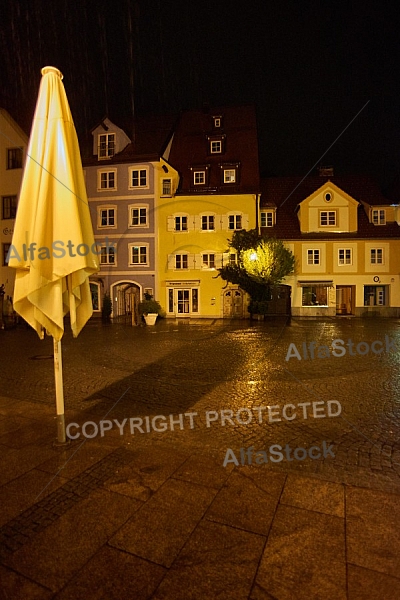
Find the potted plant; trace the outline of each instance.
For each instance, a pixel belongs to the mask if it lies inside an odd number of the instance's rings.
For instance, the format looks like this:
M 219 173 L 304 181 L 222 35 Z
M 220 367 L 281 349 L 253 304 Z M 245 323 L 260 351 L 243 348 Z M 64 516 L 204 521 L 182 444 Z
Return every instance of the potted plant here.
M 105 292 L 104 297 L 103 295 L 102 312 L 102 319 L 105 321 L 109 321 L 111 316 L 112 310 L 112 301 L 110 296 L 108 292 Z
M 155 325 L 158 316 L 162 314 L 162 308 L 158 301 L 154 300 L 152 296 L 148 294 L 145 294 L 145 299 L 139 303 L 138 308 L 139 315 L 143 315 L 147 325 Z

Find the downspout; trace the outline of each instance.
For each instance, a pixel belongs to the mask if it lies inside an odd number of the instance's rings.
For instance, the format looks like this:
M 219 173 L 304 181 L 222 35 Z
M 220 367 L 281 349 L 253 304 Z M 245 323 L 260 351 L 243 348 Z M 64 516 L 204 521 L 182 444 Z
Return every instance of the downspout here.
M 258 231 L 258 235 L 261 235 L 260 216 L 260 201 L 261 195 L 259 192 L 256 196 L 256 227 Z

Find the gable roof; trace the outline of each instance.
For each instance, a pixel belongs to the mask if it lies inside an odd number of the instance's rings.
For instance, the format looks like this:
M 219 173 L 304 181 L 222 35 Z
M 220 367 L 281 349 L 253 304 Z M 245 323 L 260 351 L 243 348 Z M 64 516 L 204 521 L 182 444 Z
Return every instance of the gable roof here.
M 180 182 L 178 194 L 204 193 L 208 194 L 217 193 L 227 194 L 232 193 L 259 193 L 259 172 L 257 128 L 255 110 L 253 106 L 237 106 L 235 107 L 218 107 L 183 112 L 175 130 L 169 158 L 170 164 L 177 169 L 180 175 Z M 208 186 L 198 190 L 193 189 L 193 173 L 190 167 L 208 166 L 209 176 Z M 239 163 L 239 181 L 232 185 L 222 185 L 221 178 L 221 165 L 229 166 Z M 224 152 L 219 154 L 210 154 L 208 150 L 210 141 L 208 138 L 216 139 L 220 136 L 224 136 Z M 217 128 L 213 126 L 213 116 L 221 117 L 221 127 Z
M 330 177 L 310 176 L 305 178 L 297 177 L 278 177 L 265 178 L 261 180 L 261 198 L 260 205 L 261 209 L 276 208 L 276 223 L 274 227 L 264 228 L 271 236 L 286 240 L 313 239 L 331 239 L 384 238 L 400 238 L 400 229 L 397 223 L 389 223 L 385 225 L 376 226 L 369 222 L 366 210 L 371 206 L 390 206 L 393 202 L 384 196 L 374 180 L 370 177 L 365 175 L 356 175 L 352 176 L 334 176 Z M 310 233 L 301 233 L 297 212 L 299 204 L 329 181 L 360 203 L 358 210 L 358 231 L 349 233 L 316 232 Z
M 136 119 L 118 123 L 118 125 L 128 136 L 132 141 L 120 152 L 114 155 L 111 159 L 106 161 L 106 164 L 112 164 L 142 162 L 157 160 L 162 156 L 167 145 L 173 130 L 173 126 L 176 121 L 176 116 L 172 115 L 156 115 L 140 117 Z M 98 165 L 100 161 L 92 153 L 93 142 L 90 135 L 90 142 L 85 149 L 83 161 L 84 166 Z M 104 119 L 91 130 L 93 132 Z

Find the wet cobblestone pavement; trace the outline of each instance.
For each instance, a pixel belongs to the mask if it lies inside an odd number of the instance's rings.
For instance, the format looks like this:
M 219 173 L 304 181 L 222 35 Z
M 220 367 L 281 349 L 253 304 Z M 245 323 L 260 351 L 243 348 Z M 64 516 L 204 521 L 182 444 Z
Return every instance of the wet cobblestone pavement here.
M 171 485 L 170 496 L 191 497 L 194 489 L 183 491 L 178 486 L 193 486 L 209 491 L 199 502 L 208 506 L 218 489 L 222 504 L 226 490 L 234 490 L 241 473 L 256 483 L 252 502 L 269 479 L 277 489 L 279 508 L 272 523 L 279 529 L 286 496 L 291 497 L 300 477 L 312 498 L 319 486 L 340 495 L 340 490 L 363 490 L 366 495 L 393 494 L 391 502 L 400 492 L 400 320 L 342 318 L 334 320 L 278 320 L 267 322 L 231 321 L 161 321 L 154 327 L 133 327 L 90 322 L 76 340 L 67 332 L 62 341 L 66 424 L 75 423 L 71 433 L 81 435 L 61 452 L 50 444 L 56 434 L 52 339 L 39 340 L 33 331 L 23 328 L 0 332 L 0 446 L 4 462 L 0 477 L 0 494 L 7 498 L 13 485 L 18 487 L 20 478 L 31 477 L 32 493 L 26 503 L 19 491 L 17 507 L 5 506 L 0 522 L 0 554 L 6 574 L 22 572 L 45 590 L 42 594 L 0 596 L 6 598 L 50 598 L 66 584 L 67 575 L 46 583 L 46 577 L 24 567 L 25 553 L 38 535 L 48 535 L 75 511 L 95 497 L 101 506 L 107 492 L 114 498 L 125 498 L 118 528 L 139 511 L 142 515 L 159 494 Z M 347 587 L 320 594 L 307 584 L 304 592 L 277 591 L 262 565 L 277 559 L 266 551 L 274 538 L 269 538 L 255 582 L 247 587 L 253 592 L 231 592 L 220 595 L 177 595 L 174 583 L 169 594 L 155 591 L 167 568 L 172 582 L 175 561 L 145 548 L 122 535 L 105 539 L 107 552 L 127 552 L 157 565 L 153 592 L 120 598 L 333 598 L 376 598 L 364 591 L 364 580 L 358 570 L 351 583 L 347 566 Z M 240 449 L 253 448 L 253 454 L 276 444 L 298 448 L 322 447 L 324 443 L 333 448 L 334 457 L 273 462 L 260 466 L 223 465 L 228 448 L 240 459 Z M 195 530 L 204 542 L 216 523 L 266 536 L 270 526 L 258 525 L 254 531 L 232 499 L 222 513 L 210 508 Z M 353 341 L 354 355 L 332 357 L 332 340 Z M 304 343 L 309 350 L 312 344 L 329 347 L 329 358 L 304 359 Z M 111 422 L 112 427 L 86 440 L 81 429 L 89 421 L 88 438 L 101 421 Z M 160 453 L 165 482 L 160 489 L 159 474 L 149 455 Z M 399 573 L 384 567 L 376 569 L 395 579 L 392 588 L 397 590 Z M 378 339 L 384 346 L 381 354 L 365 351 Z M 295 345 L 302 357 L 286 360 L 291 343 Z M 342 410 L 338 416 L 327 416 L 328 402 Z M 353 560 L 350 567 L 369 569 L 376 567 Z M 83 598 L 110 598 L 119 597 L 108 592 Z M 332 508 L 326 512 L 342 519 L 344 513 Z M 59 598 L 81 598 L 72 593 L 53 596 Z M 396 598 L 386 580 L 387 598 Z M 301 501 L 291 499 L 289 504 L 294 507 Z M 235 525 L 225 516 L 232 512 Z M 165 423 L 165 431 L 155 431 Z M 292 405 L 285 414 L 282 407 Z

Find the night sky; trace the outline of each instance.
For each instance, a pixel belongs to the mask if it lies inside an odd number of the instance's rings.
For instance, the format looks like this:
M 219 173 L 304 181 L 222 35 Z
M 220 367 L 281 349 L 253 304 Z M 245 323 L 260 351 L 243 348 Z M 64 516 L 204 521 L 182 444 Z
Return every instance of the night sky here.
M 226 1 L 154 0 L 79 0 L 0 0 L 1 19 L 0 56 L 0 103 L 29 132 L 41 76 L 40 68 L 49 64 L 57 67 L 64 73 L 64 82 L 78 133 L 81 138 L 106 114 L 116 121 L 133 114 L 158 113 L 176 113 L 183 109 L 201 107 L 206 101 L 212 106 L 254 103 L 258 113 L 261 170 L 263 175 L 304 175 L 318 162 L 335 167 L 335 173 L 367 172 L 375 176 L 383 187 L 390 185 L 400 173 L 400 103 L 399 99 L 400 21 L 397 2 L 322 0 Z M 324 157 L 319 159 L 355 117 L 354 121 Z

